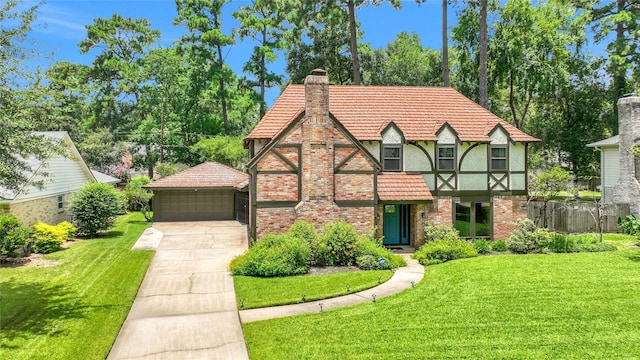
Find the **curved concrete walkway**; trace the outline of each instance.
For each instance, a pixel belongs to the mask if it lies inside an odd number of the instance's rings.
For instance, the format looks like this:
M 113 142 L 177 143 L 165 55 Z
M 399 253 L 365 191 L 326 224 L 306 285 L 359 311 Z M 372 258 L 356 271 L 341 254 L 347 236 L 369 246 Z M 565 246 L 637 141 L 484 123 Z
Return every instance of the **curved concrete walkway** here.
M 158 359 L 220 359 L 249 360 L 240 322 L 244 323 L 320 311 L 330 309 L 358 304 L 398 293 L 421 281 L 424 275 L 424 267 L 404 253 L 408 266 L 397 269 L 392 277 L 387 282 L 370 289 L 344 296 L 298 304 L 238 311 L 232 277 L 226 268 L 233 257 L 244 252 L 248 248 L 246 227 L 237 222 L 198 222 L 156 223 L 142 234 L 132 249 L 148 249 L 156 251 L 130 311 L 108 356 L 107 360 Z
M 387 282 L 372 288 L 352 294 L 333 298 L 303 303 L 272 307 L 243 310 L 239 311 L 241 322 L 245 323 L 257 321 L 290 316 L 321 311 L 321 303 L 324 310 L 353 305 L 369 301 L 373 301 L 374 297 L 377 299 L 398 293 L 411 287 L 421 281 L 424 275 L 424 267 L 408 255 L 403 253 L 403 257 L 407 260 L 408 266 L 397 269 L 392 277 Z

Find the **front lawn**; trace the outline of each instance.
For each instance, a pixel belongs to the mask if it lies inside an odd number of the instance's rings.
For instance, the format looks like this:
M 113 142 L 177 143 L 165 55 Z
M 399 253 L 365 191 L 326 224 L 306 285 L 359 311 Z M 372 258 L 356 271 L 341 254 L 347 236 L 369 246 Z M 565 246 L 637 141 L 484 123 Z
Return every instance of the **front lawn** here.
M 345 295 L 370 288 L 388 280 L 394 274 L 389 270 L 379 270 L 375 271 L 364 271 L 346 272 L 322 275 L 305 275 L 285 277 L 264 278 L 260 277 L 234 276 L 234 285 L 239 309 L 246 309 L 289 304 L 304 302 L 301 294 L 305 294 L 305 301 L 310 301 Z
M 140 235 L 149 225 L 138 212 L 120 217 L 115 226 L 106 236 L 73 244 L 69 249 L 50 254 L 45 258 L 61 262 L 56 267 L 0 268 L 0 359 L 105 359 L 129 310 L 152 257 L 153 251 L 130 251 L 132 246 Z
M 485 256 L 454 261 L 426 267 L 424 281 L 398 295 L 351 307 L 298 316 L 244 324 L 243 329 L 251 358 L 256 359 L 437 359 L 483 358 L 506 359 L 605 359 L 640 358 L 640 250 L 633 248 L 613 252 L 591 253 Z

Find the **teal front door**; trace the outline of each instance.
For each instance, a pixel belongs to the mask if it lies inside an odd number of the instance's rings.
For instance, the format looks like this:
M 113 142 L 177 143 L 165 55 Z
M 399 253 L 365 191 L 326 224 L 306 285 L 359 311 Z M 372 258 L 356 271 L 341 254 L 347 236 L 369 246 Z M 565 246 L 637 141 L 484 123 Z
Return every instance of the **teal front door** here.
M 383 236 L 384 234 L 383 243 L 385 245 L 409 245 L 409 226 L 410 222 L 409 211 L 409 205 L 391 204 L 384 205 L 383 226 Z

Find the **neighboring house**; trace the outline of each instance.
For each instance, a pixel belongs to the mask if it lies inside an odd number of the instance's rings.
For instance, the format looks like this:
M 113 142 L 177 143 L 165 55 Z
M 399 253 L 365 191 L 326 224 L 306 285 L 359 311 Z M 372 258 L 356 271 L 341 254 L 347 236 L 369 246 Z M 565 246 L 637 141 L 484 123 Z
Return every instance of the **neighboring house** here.
M 618 181 L 619 173 L 619 135 L 617 135 L 607 139 L 586 145 L 600 151 L 600 171 L 601 183 L 600 188 L 602 201 L 609 203 L 613 201 L 613 189 Z
M 421 87 L 330 86 L 324 70 L 315 70 L 302 85 L 289 85 L 244 141 L 250 152 L 250 221 L 251 235 L 255 240 L 268 233 L 284 231 L 299 218 L 320 226 L 334 219 L 342 219 L 354 225 L 362 233 L 370 233 L 375 227 L 387 245 L 420 245 L 424 240 L 423 228 L 427 221 L 456 227 L 465 238 L 506 238 L 512 229 L 514 220 L 527 217 L 527 143 L 539 141 L 524 133 L 450 88 Z
M 632 94 L 621 98 L 617 101 L 618 113 L 619 135 L 588 145 L 601 151 L 601 161 L 602 195 L 603 201 L 618 204 L 629 204 L 631 213 L 640 216 L 640 156 L 634 153 L 640 149 L 640 97 Z
M 154 214 L 154 221 L 191 221 L 214 220 L 236 220 L 247 223 L 249 176 L 245 173 L 216 162 L 207 162 L 153 182 L 143 187 L 153 191 L 152 207 Z
M 64 147 L 63 153 L 54 155 L 49 159 L 43 162 L 34 158 L 26 159 L 32 171 L 27 176 L 30 180 L 18 190 L 11 190 L 0 187 L 0 206 L 1 212 L 15 214 L 24 225 L 30 225 L 38 221 L 50 224 L 55 224 L 68 219 L 67 206 L 73 193 L 79 189 L 87 182 L 96 181 L 96 177 L 84 162 L 69 136 L 66 132 L 39 132 L 35 134 L 43 135 Z M 99 178 L 108 184 L 119 180 L 102 173 Z M 38 182 L 43 182 L 41 187 L 35 186 Z

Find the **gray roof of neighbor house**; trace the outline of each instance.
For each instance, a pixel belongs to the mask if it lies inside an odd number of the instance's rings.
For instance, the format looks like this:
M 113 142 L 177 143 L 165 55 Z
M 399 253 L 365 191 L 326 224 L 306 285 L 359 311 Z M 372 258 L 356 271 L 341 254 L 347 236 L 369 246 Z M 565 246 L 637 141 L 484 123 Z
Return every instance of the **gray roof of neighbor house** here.
M 206 162 L 170 176 L 162 178 L 144 186 L 144 188 L 148 188 L 153 190 L 170 189 L 199 188 L 232 188 L 240 190 L 248 186 L 249 180 L 249 175 L 225 165 L 215 162 Z
M 108 184 L 117 184 L 121 182 L 121 179 L 106 174 L 93 169 L 90 169 L 94 177 L 98 182 Z
M 619 135 L 615 135 L 615 136 L 589 144 L 585 145 L 588 147 L 598 147 L 609 146 L 618 145 L 619 143 Z

